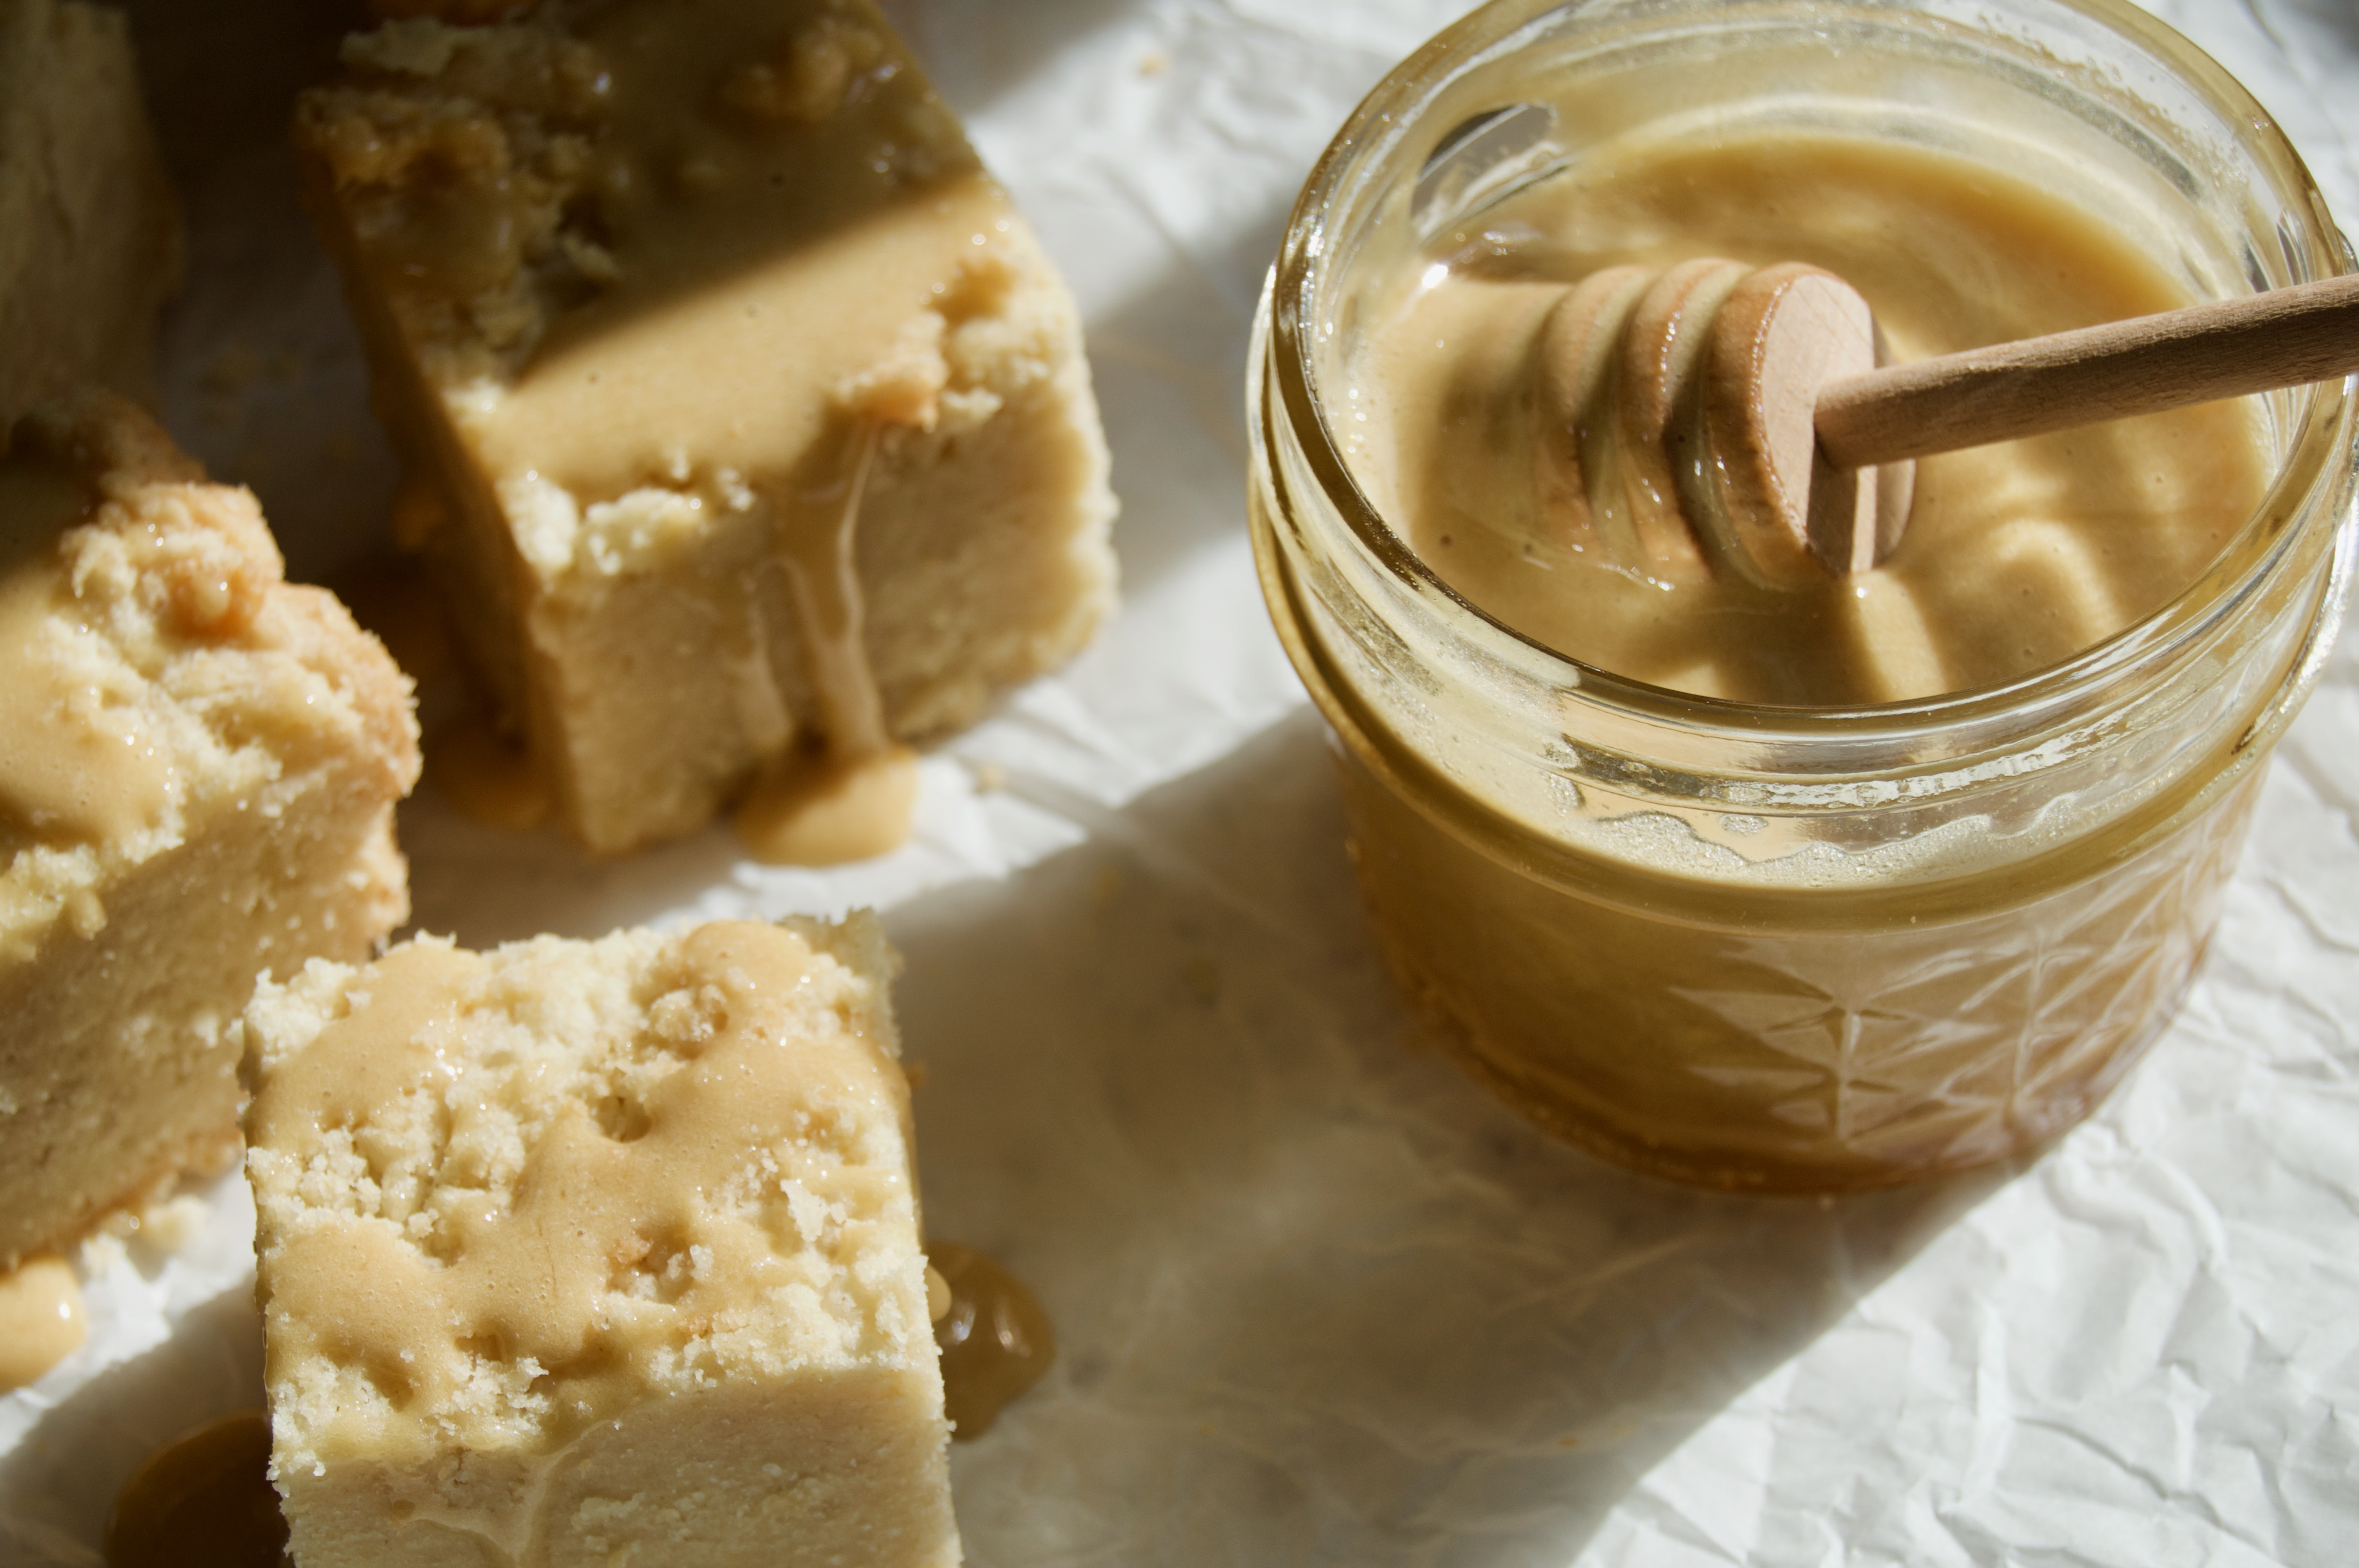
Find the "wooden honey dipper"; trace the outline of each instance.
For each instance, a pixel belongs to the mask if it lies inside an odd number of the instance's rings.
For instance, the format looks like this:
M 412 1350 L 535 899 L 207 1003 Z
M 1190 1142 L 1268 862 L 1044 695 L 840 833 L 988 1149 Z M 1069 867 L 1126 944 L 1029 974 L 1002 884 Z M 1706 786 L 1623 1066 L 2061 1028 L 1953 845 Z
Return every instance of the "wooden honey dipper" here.
M 1542 406 L 1566 438 L 1557 456 L 1581 496 L 1596 467 L 1595 432 L 1610 423 L 1617 436 L 1638 550 L 1659 562 L 1701 553 L 1768 585 L 1798 585 L 1869 568 L 1892 551 L 1907 525 L 1916 457 L 2343 376 L 2359 369 L 2359 273 L 1897 365 L 1880 365 L 1879 338 L 1868 303 L 1839 276 L 1799 262 L 1756 269 L 1723 258 L 1698 258 L 1658 273 L 1625 266 L 1591 275 L 1560 299 L 1542 331 L 1539 370 Z

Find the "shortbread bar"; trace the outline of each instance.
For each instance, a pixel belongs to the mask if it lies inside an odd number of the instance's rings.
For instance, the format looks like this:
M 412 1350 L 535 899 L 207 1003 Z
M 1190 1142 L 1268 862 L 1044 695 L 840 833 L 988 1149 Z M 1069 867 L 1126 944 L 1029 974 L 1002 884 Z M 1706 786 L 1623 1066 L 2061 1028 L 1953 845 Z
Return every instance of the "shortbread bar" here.
M 235 1023 L 260 971 L 291 975 L 310 957 L 361 958 L 408 914 L 405 866 L 393 843 L 393 808 L 418 776 L 419 757 L 408 682 L 327 592 L 284 583 L 280 558 L 250 492 L 212 483 L 133 405 L 89 392 L 43 405 L 19 423 L 0 474 L 0 1270 L 21 1256 L 68 1245 L 112 1210 L 136 1203 L 185 1171 L 229 1164 L 238 1148 Z
M 248 1118 L 277 1483 L 301 1567 L 581 1563 L 943 1568 L 961 1560 L 947 1484 L 945 1423 L 910 1156 L 908 1088 L 898 1064 L 887 991 L 892 957 L 873 918 L 841 925 L 715 923 L 677 936 L 636 931 L 586 943 L 543 937 L 480 955 L 422 938 L 359 970 L 317 962 L 288 984 L 265 984 L 245 1014 L 248 1069 L 256 1086 Z
M 409 473 L 396 530 L 435 568 L 471 660 L 553 791 L 559 818 L 589 847 L 609 853 L 695 829 L 798 743 L 856 754 L 968 724 L 1000 693 L 1072 654 L 1112 604 L 1106 458 L 1072 302 L 1024 223 L 870 0 L 615 0 L 604 5 L 550 4 L 492 26 L 400 19 L 347 42 L 345 79 L 304 99 L 297 125 L 314 207 L 372 353 L 377 401 Z

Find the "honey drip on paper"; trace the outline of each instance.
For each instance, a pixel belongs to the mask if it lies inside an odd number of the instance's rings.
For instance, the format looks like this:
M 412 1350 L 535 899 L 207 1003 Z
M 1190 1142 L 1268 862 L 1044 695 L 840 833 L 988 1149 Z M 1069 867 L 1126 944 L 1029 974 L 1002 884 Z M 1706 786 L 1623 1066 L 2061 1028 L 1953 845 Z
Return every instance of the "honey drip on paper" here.
M 70 1265 L 52 1256 L 24 1259 L 13 1272 L 0 1276 L 0 1393 L 35 1382 L 83 1342 L 87 1329 L 80 1287 Z
M 288 1530 L 267 1473 L 272 1438 L 267 1413 L 256 1407 L 221 1419 L 153 1452 L 127 1481 L 115 1502 L 104 1540 L 104 1559 L 111 1568 L 278 1568 L 287 1562 Z
M 945 1288 L 936 1298 L 943 1307 L 933 1324 L 943 1376 L 946 1416 L 954 1423 L 956 1440 L 972 1440 L 987 1431 L 1006 1406 L 1037 1384 L 1053 1363 L 1056 1352 L 1054 1329 L 1039 1302 L 1018 1279 L 988 1256 L 955 1242 L 935 1242 L 929 1245 L 929 1278 L 938 1277 Z

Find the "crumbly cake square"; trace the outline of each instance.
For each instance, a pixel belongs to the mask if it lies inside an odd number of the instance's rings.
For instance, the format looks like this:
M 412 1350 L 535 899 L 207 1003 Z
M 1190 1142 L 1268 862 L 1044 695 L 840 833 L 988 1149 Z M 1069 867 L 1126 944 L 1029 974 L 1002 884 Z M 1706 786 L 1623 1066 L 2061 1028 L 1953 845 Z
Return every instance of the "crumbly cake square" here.
M 70 1243 L 110 1211 L 135 1203 L 186 1170 L 225 1166 L 238 1149 L 235 1022 L 260 971 L 289 974 L 315 955 L 358 960 L 407 916 L 406 867 L 393 843 L 393 809 L 419 769 L 408 682 L 327 592 L 284 583 L 281 560 L 251 493 L 214 484 L 133 405 L 91 391 L 44 404 L 19 422 L 0 473 L 0 1263 Z
M 302 1567 L 624 1563 L 941 1568 L 960 1561 L 948 1490 L 942 1395 L 919 1239 L 908 1110 L 886 989 L 894 959 L 872 917 L 842 924 L 716 922 L 679 935 L 629 931 L 590 943 L 543 937 L 479 955 L 422 938 L 361 970 L 316 962 L 287 984 L 264 984 L 247 1010 L 248 1129 L 277 1485 Z
M 92 380 L 136 392 L 147 387 L 158 315 L 179 272 L 180 235 L 178 215 L 144 107 L 126 20 L 118 10 L 66 0 L 0 0 L 0 433 L 39 400 Z
M 616 0 L 603 5 L 554 3 L 490 26 L 406 18 L 347 41 L 345 78 L 304 98 L 297 124 L 313 206 L 370 347 L 378 403 L 409 474 L 396 528 L 435 569 L 469 658 L 555 794 L 558 817 L 592 850 L 614 852 L 697 828 L 800 740 L 851 749 L 964 726 L 1003 691 L 1069 657 L 1111 607 L 1114 577 L 1105 454 L 1073 304 L 1031 234 L 870 0 Z

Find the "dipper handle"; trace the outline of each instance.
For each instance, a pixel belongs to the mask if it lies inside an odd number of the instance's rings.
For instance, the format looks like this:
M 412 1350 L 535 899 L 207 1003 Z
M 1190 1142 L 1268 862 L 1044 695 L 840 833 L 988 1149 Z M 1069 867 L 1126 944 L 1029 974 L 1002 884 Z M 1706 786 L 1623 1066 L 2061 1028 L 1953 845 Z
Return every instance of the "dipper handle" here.
M 1833 466 L 1853 469 L 2340 376 L 2359 370 L 2359 273 L 1875 370 L 1826 384 L 1814 403 L 1814 424 L 1821 449 Z

